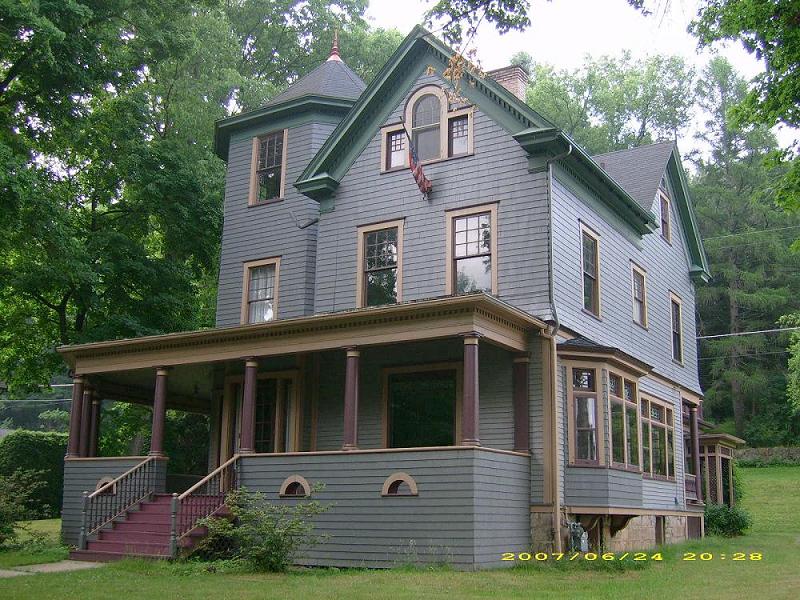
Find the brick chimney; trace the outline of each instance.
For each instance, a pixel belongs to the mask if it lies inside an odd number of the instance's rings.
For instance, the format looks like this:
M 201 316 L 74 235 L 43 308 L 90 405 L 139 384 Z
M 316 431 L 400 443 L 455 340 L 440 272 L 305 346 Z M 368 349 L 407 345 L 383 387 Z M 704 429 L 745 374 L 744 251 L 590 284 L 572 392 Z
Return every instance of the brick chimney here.
M 517 65 L 513 65 L 486 72 L 487 74 L 517 97 L 524 101 L 526 98 L 526 90 L 529 79 L 529 74 L 525 69 Z

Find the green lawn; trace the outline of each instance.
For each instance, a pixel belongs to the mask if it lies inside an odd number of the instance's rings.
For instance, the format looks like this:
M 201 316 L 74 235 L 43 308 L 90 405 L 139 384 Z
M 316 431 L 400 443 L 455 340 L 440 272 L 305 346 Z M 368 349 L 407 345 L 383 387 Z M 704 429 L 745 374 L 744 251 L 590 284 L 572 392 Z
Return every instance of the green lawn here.
M 506 599 L 542 597 L 608 599 L 679 598 L 735 598 L 754 595 L 759 600 L 770 598 L 797 598 L 800 587 L 800 493 L 800 467 L 773 467 L 742 470 L 748 493 L 744 502 L 754 515 L 755 525 L 749 536 L 729 540 L 716 538 L 669 548 L 662 563 L 652 563 L 643 569 L 619 571 L 544 567 L 470 573 L 441 570 L 350 571 L 312 570 L 283 575 L 216 574 L 194 572 L 184 565 L 128 561 L 93 570 L 63 574 L 36 575 L 0 581 L 0 597 L 40 599 L 74 597 L 88 600 L 123 595 L 129 600 L 154 597 L 171 599 L 216 598 L 223 599 L 278 598 L 282 597 L 414 600 L 424 599 L 501 598 Z M 726 554 L 726 560 L 685 562 L 681 559 L 684 551 L 709 552 L 715 555 Z M 763 553 L 762 561 L 733 562 L 733 552 Z
M 32 531 L 46 536 L 46 544 L 39 546 L 24 546 L 19 549 L 0 551 L 0 568 L 60 561 L 66 558 L 68 554 L 68 549 L 60 545 L 60 533 L 61 519 L 49 519 L 45 520 L 31 521 L 24 524 Z M 24 528 L 19 534 L 19 543 L 29 540 L 31 536 Z

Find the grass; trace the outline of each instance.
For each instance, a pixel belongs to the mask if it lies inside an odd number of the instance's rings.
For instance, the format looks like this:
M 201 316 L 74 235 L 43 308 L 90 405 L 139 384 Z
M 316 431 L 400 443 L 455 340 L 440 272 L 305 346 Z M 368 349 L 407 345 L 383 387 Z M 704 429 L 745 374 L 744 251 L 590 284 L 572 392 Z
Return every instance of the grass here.
M 60 544 L 60 533 L 61 519 L 47 519 L 25 522 L 19 533 L 17 544 L 14 548 L 0 551 L 0 568 L 55 562 L 65 559 L 68 554 L 68 549 Z M 38 543 L 34 543 L 34 538 L 38 538 Z
M 443 569 L 427 570 L 399 569 L 391 571 L 339 570 L 305 570 L 283 575 L 264 575 L 221 572 L 208 573 L 193 565 L 130 561 L 125 561 L 94 570 L 0 580 L 0 597 L 41 599 L 75 597 L 87 600 L 124 595 L 129 600 L 140 598 L 191 599 L 198 598 L 241 599 L 294 597 L 328 599 L 377 600 L 491 598 L 507 599 L 540 597 L 609 599 L 678 598 L 726 598 L 756 595 L 759 600 L 795 598 L 800 587 L 800 574 L 797 567 L 800 554 L 800 496 L 797 492 L 800 481 L 800 467 L 772 467 L 742 470 L 747 492 L 743 502 L 754 515 L 754 528 L 747 536 L 732 539 L 712 538 L 665 548 L 663 562 L 653 562 L 639 569 L 579 568 L 569 566 L 549 567 L 545 566 L 473 573 Z M 683 561 L 683 552 L 712 553 L 716 558 L 724 553 L 727 560 Z M 763 561 L 732 562 L 733 552 L 763 553 Z

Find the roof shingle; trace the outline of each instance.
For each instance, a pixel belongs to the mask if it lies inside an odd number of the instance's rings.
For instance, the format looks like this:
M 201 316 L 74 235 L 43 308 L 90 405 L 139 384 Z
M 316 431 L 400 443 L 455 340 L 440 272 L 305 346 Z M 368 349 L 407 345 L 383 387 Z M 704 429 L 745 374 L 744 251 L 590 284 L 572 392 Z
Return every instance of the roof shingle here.
M 645 209 L 651 210 L 661 180 L 664 174 L 671 154 L 676 144 L 672 141 L 668 141 L 649 145 L 597 155 L 591 158 L 610 175 L 619 185 Z
M 360 96 L 366 86 L 359 76 L 354 72 L 341 60 L 327 60 L 279 94 L 270 100 L 265 106 L 271 106 L 305 96 L 322 96 L 354 100 Z

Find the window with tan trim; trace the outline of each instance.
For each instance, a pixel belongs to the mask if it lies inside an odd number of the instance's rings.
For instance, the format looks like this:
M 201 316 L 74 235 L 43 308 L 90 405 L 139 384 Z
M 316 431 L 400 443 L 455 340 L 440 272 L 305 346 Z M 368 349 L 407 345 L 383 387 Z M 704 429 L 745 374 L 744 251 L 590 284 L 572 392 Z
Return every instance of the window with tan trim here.
M 632 295 L 633 317 L 634 322 L 646 329 L 648 325 L 646 279 L 646 271 L 635 264 L 631 262 L 632 280 Z
M 670 292 L 670 311 L 671 333 L 672 357 L 675 362 L 683 364 L 683 343 L 682 320 L 682 300 L 675 294 Z
M 252 138 L 251 175 L 248 202 L 250 206 L 280 201 L 284 198 L 286 173 L 286 153 L 288 129 L 277 131 Z
M 412 139 L 420 164 L 426 164 L 441 160 L 470 155 L 474 152 L 473 121 L 474 107 L 459 108 L 451 110 L 448 96 L 440 86 L 428 85 L 419 89 L 411 95 L 406 105 L 402 122 L 386 126 L 381 129 L 381 171 L 385 172 L 408 167 L 408 137 Z
M 404 219 L 391 221 L 362 226 L 357 229 L 358 241 L 357 245 L 358 259 L 357 269 L 358 277 L 356 288 L 356 307 L 385 305 L 402 302 L 402 264 Z
M 595 316 L 600 317 L 600 260 L 599 235 L 585 225 L 581 223 L 581 257 L 583 304 L 584 310 Z
M 280 256 L 266 259 L 244 263 L 241 317 L 241 324 L 261 323 L 271 321 L 277 318 L 280 268 Z
M 672 407 L 667 403 L 643 395 L 640 400 L 642 439 L 643 472 L 656 478 L 674 478 L 674 415 Z
M 497 203 L 446 212 L 446 294 L 461 294 L 482 291 L 497 295 Z
M 671 243 L 671 204 L 670 199 L 664 188 L 659 188 L 660 214 L 661 235 L 667 242 Z
M 600 464 L 600 453 L 598 433 L 598 377 L 599 369 L 588 367 L 575 367 L 570 368 L 571 395 L 571 410 L 570 414 L 572 449 L 573 462 L 577 464 L 583 463 Z
M 609 408 L 610 422 L 609 427 L 612 465 L 630 469 L 638 469 L 640 462 L 639 451 L 640 441 L 637 387 L 637 383 L 616 372 L 609 371 Z

